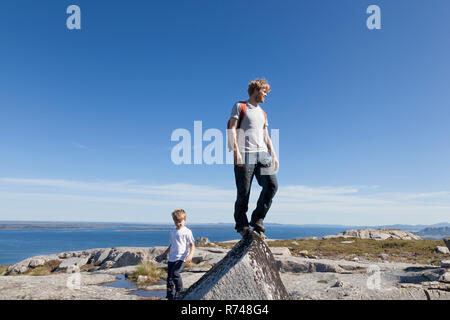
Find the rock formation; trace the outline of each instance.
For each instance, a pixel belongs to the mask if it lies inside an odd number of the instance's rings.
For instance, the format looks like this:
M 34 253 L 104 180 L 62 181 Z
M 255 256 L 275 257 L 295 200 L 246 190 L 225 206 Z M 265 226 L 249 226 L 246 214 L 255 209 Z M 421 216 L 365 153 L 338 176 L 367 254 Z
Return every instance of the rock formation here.
M 9 267 L 6 271 L 4 275 L 14 275 L 26 273 L 37 267 L 42 266 L 49 261 L 55 260 L 60 262 L 58 269 L 55 271 L 64 271 L 73 266 L 81 267 L 85 265 L 92 265 L 91 271 L 128 266 L 136 265 L 145 260 L 153 260 L 165 250 L 165 247 L 117 247 L 115 248 L 102 248 L 78 251 L 64 252 L 55 255 L 43 256 L 38 256 L 26 259 Z
M 450 250 L 450 237 L 447 237 L 442 240 L 445 242 L 445 243 L 448 249 Z
M 233 247 L 226 256 L 186 291 L 182 299 L 187 300 L 273 300 L 289 299 L 287 291 L 280 277 L 275 260 L 270 249 L 258 235 L 253 232 L 249 232 L 242 240 Z
M 376 299 L 386 300 L 415 299 L 425 300 L 429 299 L 450 300 L 450 262 L 447 255 L 442 256 L 441 266 L 431 265 L 423 265 L 407 262 L 395 262 L 366 260 L 363 256 L 357 261 L 330 259 L 293 256 L 287 247 L 278 248 L 270 247 L 278 268 L 280 277 L 291 299 L 349 300 Z M 126 287 L 120 288 L 106 287 L 99 284 L 116 280 L 116 275 L 130 275 L 137 269 L 133 256 L 140 254 L 148 260 L 164 251 L 167 247 L 139 248 L 130 248 L 120 247 L 67 252 L 45 256 L 38 256 L 21 261 L 10 269 L 27 272 L 42 265 L 63 269 L 67 266 L 68 273 L 74 265 L 80 269 L 78 274 L 66 273 L 66 271 L 52 271 L 50 275 L 36 276 L 23 275 L 9 276 L 0 276 L 0 300 L 23 299 L 69 299 L 73 300 L 102 299 L 142 299 Z M 243 283 L 248 287 L 256 287 L 255 291 L 249 291 L 247 295 L 260 294 L 271 280 L 261 270 L 261 262 L 272 258 L 264 258 L 267 254 L 265 247 L 258 251 L 248 246 L 243 254 L 244 247 L 239 253 L 233 248 L 235 264 L 228 267 L 228 271 L 224 277 L 228 279 L 227 290 L 236 287 L 239 291 Z M 199 281 L 213 265 L 220 264 L 230 250 L 226 248 L 197 247 L 193 259 L 198 265 L 192 268 L 184 268 L 183 273 L 183 283 L 187 289 Z M 71 277 L 80 277 L 80 288 L 71 288 L 66 285 Z M 250 254 L 256 255 L 258 266 L 247 266 Z M 147 286 L 144 290 L 165 290 L 165 284 Z M 216 272 L 216 288 L 224 283 L 226 279 L 219 279 Z M 238 274 L 231 278 L 232 273 L 240 271 L 247 275 L 242 279 Z M 165 268 L 166 264 L 162 263 L 156 267 Z M 133 264 L 125 267 L 117 267 L 127 263 Z M 225 299 L 232 299 L 236 296 L 225 296 Z M 88 256 L 88 264 L 82 266 Z M 255 239 L 246 239 L 249 243 Z M 251 295 L 251 299 L 259 298 Z M 250 246 L 260 246 L 254 243 Z
M 442 246 L 437 246 L 436 248 L 436 252 L 443 254 L 450 254 L 450 250 L 446 247 Z
M 340 233 L 336 235 L 332 235 L 324 236 L 323 239 L 328 239 L 341 237 L 346 238 L 359 238 L 364 239 L 385 240 L 389 239 L 406 240 L 421 240 L 421 237 L 418 236 L 406 231 L 398 229 L 389 229 L 385 228 L 379 229 L 375 229 L 365 228 L 367 229 L 349 230 Z
M 214 243 L 210 242 L 210 240 L 208 238 L 204 237 L 197 237 L 196 242 L 195 240 L 195 245 L 198 246 L 215 246 Z

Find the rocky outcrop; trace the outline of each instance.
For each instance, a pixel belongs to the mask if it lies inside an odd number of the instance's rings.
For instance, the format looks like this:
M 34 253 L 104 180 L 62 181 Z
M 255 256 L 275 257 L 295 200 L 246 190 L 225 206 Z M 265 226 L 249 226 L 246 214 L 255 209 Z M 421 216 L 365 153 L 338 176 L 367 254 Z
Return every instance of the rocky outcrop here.
M 270 247 L 270 249 L 273 255 L 276 256 L 291 256 L 291 252 L 290 252 L 289 248 L 285 247 Z
M 442 246 L 438 246 L 436 247 L 436 251 L 437 253 L 446 254 L 450 254 L 450 250 L 446 247 Z
M 78 251 L 63 252 L 55 255 L 43 256 L 38 256 L 26 259 L 18 263 L 11 266 L 6 270 L 5 275 L 14 275 L 26 273 L 37 267 L 45 265 L 45 263 L 51 260 L 55 260 L 60 262 L 59 267 L 54 271 L 65 271 L 72 267 L 76 267 L 80 268 L 86 265 L 92 265 L 94 266 L 92 271 L 113 268 L 117 268 L 136 265 L 143 261 L 154 261 L 156 256 L 160 255 L 167 247 L 118 247 L 116 248 L 102 248 Z
M 349 273 L 365 271 L 367 268 L 367 264 L 363 264 L 355 262 L 342 260 L 317 259 L 313 259 L 298 257 L 277 257 L 277 261 L 276 261 L 278 268 L 281 272 L 302 273 L 320 272 L 343 273 Z
M 23 260 L 16 264 L 15 265 L 9 266 L 5 273 L 5 275 L 13 275 L 25 273 L 37 267 L 42 266 L 46 263 L 53 260 L 61 261 L 61 259 L 56 255 L 50 255 L 48 256 L 37 256 Z
M 128 290 L 119 288 L 108 287 L 99 285 L 108 282 L 112 282 L 116 280 L 116 276 L 105 274 L 93 274 L 84 272 L 79 275 L 79 284 L 71 279 L 74 275 L 66 273 L 61 273 L 44 276 L 0 276 L 0 300 L 132 300 L 141 299 L 137 296 L 128 294 Z M 68 283 L 74 283 L 73 287 L 68 286 Z
M 269 248 L 259 236 L 253 232 L 249 232 L 241 241 L 236 244 L 230 252 L 198 281 L 187 290 L 182 298 L 184 300 L 280 300 L 290 298 L 281 279 L 273 256 Z
M 375 299 L 379 300 L 418 299 L 441 299 L 450 300 L 450 260 L 443 260 L 440 267 L 428 265 L 382 261 L 376 262 L 362 259 L 358 261 L 323 259 L 305 257 L 291 256 L 288 248 L 272 248 L 271 250 L 282 281 L 291 299 L 313 299 L 328 300 L 333 299 L 346 300 Z M 39 256 L 24 260 L 15 265 L 15 269 L 32 269 L 44 264 L 62 267 L 68 265 L 66 270 L 70 271 L 70 266 L 81 264 L 89 256 L 89 269 L 85 267 L 77 274 L 65 273 L 52 273 L 47 276 L 0 276 L 0 300 L 7 299 L 69 299 L 73 300 L 84 299 L 140 299 L 136 294 L 125 288 L 102 287 L 101 283 L 114 281 L 116 277 L 133 273 L 136 269 L 137 265 L 107 268 L 108 264 L 115 266 L 118 261 L 135 263 L 134 255 L 140 252 L 148 258 L 159 254 L 166 247 L 144 248 L 128 248 L 122 247 L 66 252 L 57 255 Z M 184 268 L 182 275 L 184 284 L 187 289 L 204 277 L 211 266 L 218 265 L 231 250 L 217 247 L 213 248 L 197 248 L 193 259 L 199 265 L 192 268 Z M 241 255 L 242 259 L 237 259 L 234 269 L 235 274 L 243 270 L 247 275 L 241 279 L 238 274 L 234 277 L 229 277 L 228 287 L 235 286 L 239 290 L 244 286 L 256 288 L 251 294 L 260 294 L 268 283 L 260 281 L 262 272 L 260 266 L 243 267 L 238 264 L 245 264 L 245 254 Z M 73 288 L 69 287 L 70 278 L 79 276 L 81 286 Z M 165 284 L 145 286 L 145 290 L 165 290 Z M 253 252 L 258 256 L 268 255 L 266 249 Z M 228 265 L 228 277 L 233 271 L 233 267 Z M 161 263 L 157 266 L 164 269 L 167 264 Z M 216 285 L 221 285 L 220 279 L 216 278 Z M 234 252 L 234 259 L 240 253 Z M 248 275 L 256 276 L 256 280 Z M 248 249 L 247 255 L 251 254 Z
M 198 246 L 217 246 L 214 243 L 210 242 L 210 240 L 208 238 L 204 237 L 198 237 L 195 242 L 195 245 Z
M 365 228 L 367 229 L 349 230 L 340 233 L 336 235 L 332 235 L 324 236 L 323 239 L 340 238 L 338 237 L 349 238 L 371 239 L 378 240 L 396 239 L 399 240 L 421 240 L 421 237 L 418 236 L 406 231 L 398 229 L 375 229 Z
M 449 250 L 450 250 L 450 237 L 447 237 L 443 239 L 444 242 Z

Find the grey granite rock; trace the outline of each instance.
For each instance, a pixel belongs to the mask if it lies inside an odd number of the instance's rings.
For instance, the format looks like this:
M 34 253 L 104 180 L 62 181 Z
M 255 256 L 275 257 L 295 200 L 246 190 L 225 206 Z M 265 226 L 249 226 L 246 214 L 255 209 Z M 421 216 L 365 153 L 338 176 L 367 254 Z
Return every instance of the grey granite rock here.
M 291 254 L 290 250 L 286 247 L 270 247 L 270 249 L 273 255 L 278 256 L 291 256 Z
M 436 283 L 431 282 L 423 284 L 419 283 L 400 283 L 395 279 L 389 277 L 389 274 L 382 274 L 380 284 L 376 288 L 368 286 L 368 281 L 372 275 L 362 273 L 348 274 L 322 273 L 313 272 L 300 274 L 282 273 L 281 277 L 292 299 L 305 300 L 450 300 L 450 293 Z M 344 286 L 334 286 L 342 282 Z
M 15 275 L 25 273 L 35 268 L 43 265 L 47 262 L 53 260 L 62 260 L 56 255 L 49 255 L 47 256 L 37 256 L 23 260 L 16 264 L 9 266 L 5 273 L 5 275 Z
M 359 238 L 364 239 L 385 240 L 389 239 L 412 240 L 418 240 L 422 239 L 418 236 L 406 231 L 398 229 L 392 229 L 386 228 L 378 229 L 364 228 L 366 229 L 351 230 L 347 230 L 336 235 L 332 235 L 324 236 L 323 239 L 329 239 L 342 237 L 345 238 Z
M 71 267 L 77 266 L 76 267 L 80 268 L 85 265 L 86 265 L 89 259 L 89 256 L 84 256 L 86 257 L 73 257 L 66 259 L 64 259 L 58 267 L 56 271 L 64 271 Z
M 436 248 L 436 252 L 443 254 L 450 254 L 450 250 L 445 246 L 437 246 Z
M 204 237 L 198 237 L 195 242 L 195 245 L 198 246 L 217 246 L 214 243 L 210 242 L 210 240 L 208 238 Z
M 449 250 L 450 250 L 450 237 L 447 237 L 443 239 L 444 242 Z
M 92 263 L 97 266 L 102 264 L 107 258 L 111 252 L 113 250 L 110 248 L 105 248 L 107 249 L 100 250 L 93 255 L 92 258 Z
M 439 279 L 439 281 L 447 283 L 450 283 L 450 271 L 445 272 L 444 275 L 443 273 Z
M 46 276 L 0 276 L 0 300 L 96 300 L 126 300 L 131 299 L 135 300 L 140 298 L 133 295 L 128 295 L 128 291 L 124 289 L 99 286 L 102 283 L 115 281 L 116 277 L 111 275 L 103 274 L 91 274 L 83 272 L 78 274 L 79 278 L 79 285 L 74 287 L 67 286 L 70 278 L 76 276 L 72 274 L 63 273 Z
M 450 260 L 441 261 L 441 267 L 413 264 L 409 263 L 336 260 L 328 259 L 315 259 L 272 254 L 272 262 L 276 261 L 283 284 L 292 299 L 350 299 L 354 300 L 367 299 L 395 300 L 402 299 L 439 299 L 450 300 L 450 286 L 449 277 Z M 48 276 L 0 276 L 0 299 L 141 299 L 133 295 L 128 295 L 129 290 L 97 286 L 101 283 L 115 281 L 115 275 L 129 274 L 136 270 L 137 265 L 115 267 L 116 263 L 122 259 L 126 260 L 125 252 L 135 253 L 142 252 L 142 258 L 151 260 L 167 247 L 139 248 L 104 248 L 61 253 L 57 255 L 39 256 L 26 259 L 7 269 L 11 271 L 20 271 L 23 267 L 23 273 L 51 260 L 58 260 L 62 263 L 81 259 L 85 261 L 89 257 L 88 263 L 101 260 L 110 267 L 98 270 L 99 266 L 92 268 L 92 272 L 81 272 L 81 285 L 79 289 L 72 289 L 67 286 L 67 280 L 75 274 L 52 274 Z M 239 257 L 236 251 L 237 244 L 233 250 L 218 248 L 197 248 L 195 255 L 201 263 L 195 268 L 184 270 L 182 274 L 185 289 L 197 283 L 200 278 L 205 277 L 210 266 L 223 267 L 222 261 L 228 253 L 232 254 L 235 262 L 234 266 L 228 265 L 228 281 L 217 278 L 217 284 L 221 283 L 232 287 L 243 283 L 260 290 L 261 281 L 250 278 L 247 274 L 264 275 L 264 271 L 257 265 L 249 264 L 248 256 L 252 254 L 250 249 Z M 150 290 L 165 290 L 165 285 L 159 284 L 146 288 Z M 256 250 L 253 255 L 264 257 L 264 250 Z M 281 253 L 286 250 L 270 248 Z M 158 264 L 157 267 L 164 268 L 167 264 Z M 238 275 L 239 270 L 248 276 Z M 342 282 L 344 286 L 333 286 Z M 379 281 L 370 281 L 377 277 Z
M 288 299 L 289 297 L 278 272 L 274 258 L 269 248 L 259 236 L 255 232 L 250 232 L 237 244 L 229 251 L 227 255 L 186 291 L 182 299 L 187 300 L 221 300 L 225 299 L 240 300 L 275 300 Z
M 346 273 L 348 273 L 359 271 L 364 271 L 368 266 L 367 264 L 363 264 L 351 261 L 340 260 L 318 259 L 312 259 L 301 257 L 285 257 L 281 256 L 276 258 L 278 267 L 281 272 L 303 273 L 318 272 Z

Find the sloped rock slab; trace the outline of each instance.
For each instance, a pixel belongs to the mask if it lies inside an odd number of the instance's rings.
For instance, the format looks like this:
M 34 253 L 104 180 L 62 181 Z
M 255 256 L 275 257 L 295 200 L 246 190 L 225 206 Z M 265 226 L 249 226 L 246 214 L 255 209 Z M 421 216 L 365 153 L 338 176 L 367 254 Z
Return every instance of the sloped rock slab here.
M 287 291 L 280 277 L 275 260 L 270 249 L 256 233 L 250 232 L 238 243 L 229 252 L 224 258 L 205 274 L 194 284 L 189 288 L 181 298 L 183 300 L 280 300 L 290 299 Z

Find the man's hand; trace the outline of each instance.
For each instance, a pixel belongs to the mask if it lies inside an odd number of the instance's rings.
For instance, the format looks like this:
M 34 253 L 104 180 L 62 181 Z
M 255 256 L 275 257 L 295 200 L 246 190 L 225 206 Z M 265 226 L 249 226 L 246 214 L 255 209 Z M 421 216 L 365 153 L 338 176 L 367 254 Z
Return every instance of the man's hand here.
M 241 153 L 239 151 L 235 151 L 234 154 L 234 164 L 240 167 L 243 167 L 243 161 Z
M 185 260 L 185 263 L 190 263 L 192 260 L 192 255 L 188 255 Z
M 274 171 L 277 172 L 279 168 L 279 162 L 277 157 L 275 157 L 277 156 L 273 157 Z

